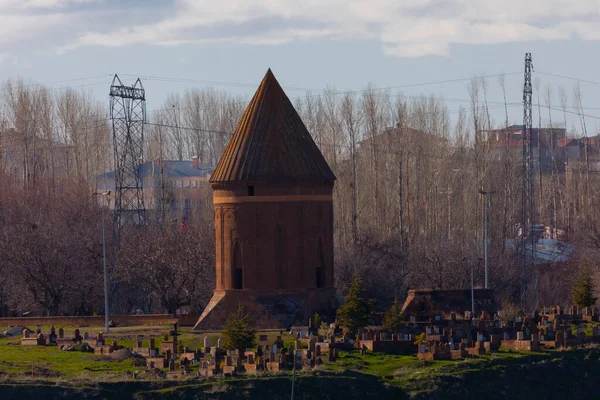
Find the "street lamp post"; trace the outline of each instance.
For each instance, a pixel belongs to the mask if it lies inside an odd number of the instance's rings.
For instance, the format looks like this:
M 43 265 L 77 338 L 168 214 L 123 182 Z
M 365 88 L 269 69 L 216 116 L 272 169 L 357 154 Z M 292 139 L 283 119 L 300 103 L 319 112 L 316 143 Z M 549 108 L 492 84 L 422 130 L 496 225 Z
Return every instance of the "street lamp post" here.
M 103 199 L 101 208 L 102 210 L 102 224 L 103 246 L 103 264 L 104 286 L 105 308 L 105 332 L 109 332 L 109 313 L 108 290 L 107 265 L 106 258 L 106 236 L 105 231 L 104 202 L 104 198 L 110 195 L 110 190 L 105 192 L 95 192 L 94 195 L 102 196 L 102 200 Z
M 474 265 L 475 264 L 471 263 L 470 275 L 471 281 L 471 306 L 472 310 L 471 311 L 473 316 L 475 316 L 474 297 Z M 463 261 L 477 261 L 478 265 L 481 260 L 481 258 L 478 258 L 467 257 L 463 258 Z
M 488 218 L 489 210 L 489 199 L 486 195 L 497 193 L 493 190 L 489 191 L 485 191 L 481 187 L 478 192 L 483 195 L 485 200 L 485 204 L 484 227 L 484 260 L 485 264 L 484 273 L 485 278 L 484 279 L 484 286 L 487 290 L 488 286 L 488 247 L 489 243 L 488 234 L 489 216 Z

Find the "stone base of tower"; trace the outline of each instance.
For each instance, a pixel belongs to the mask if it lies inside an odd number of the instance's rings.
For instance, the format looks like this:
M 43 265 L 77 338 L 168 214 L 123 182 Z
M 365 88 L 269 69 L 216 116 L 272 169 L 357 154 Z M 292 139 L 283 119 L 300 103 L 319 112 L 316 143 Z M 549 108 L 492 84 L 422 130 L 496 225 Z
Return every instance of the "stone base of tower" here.
M 215 291 L 211 299 L 193 329 L 197 331 L 214 331 L 221 330 L 231 313 L 236 312 L 241 303 L 249 317 L 251 327 L 258 330 L 277 329 L 286 330 L 293 325 L 307 325 L 309 320 L 316 312 L 330 320 L 333 319 L 337 308 L 339 304 L 334 289 L 304 289 L 306 290 L 282 291 L 231 290 L 221 291 Z

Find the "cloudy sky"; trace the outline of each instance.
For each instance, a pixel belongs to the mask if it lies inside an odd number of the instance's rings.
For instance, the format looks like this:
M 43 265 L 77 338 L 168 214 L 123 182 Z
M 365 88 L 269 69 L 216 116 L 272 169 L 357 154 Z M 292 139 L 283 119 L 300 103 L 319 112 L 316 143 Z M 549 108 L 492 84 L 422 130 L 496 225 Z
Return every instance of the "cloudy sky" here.
M 329 85 L 341 90 L 358 90 L 371 83 L 379 87 L 392 87 L 407 94 L 436 93 L 448 98 L 450 110 L 467 104 L 468 96 L 465 79 L 477 74 L 490 75 L 506 73 L 509 101 L 521 101 L 523 58 L 526 51 L 533 53 L 534 67 L 541 86 L 552 85 L 556 94 L 562 84 L 570 95 L 576 81 L 565 77 L 580 79 L 589 116 L 600 115 L 600 55 L 600 0 L 390 0 L 33 0 L 0 0 L 0 80 L 20 76 L 57 87 L 74 86 L 90 89 L 100 100 L 106 100 L 111 74 L 120 73 L 125 81 L 144 76 L 149 108 L 160 106 L 168 92 L 181 92 L 190 87 L 201 87 L 207 84 L 242 95 L 251 95 L 267 68 L 271 67 L 291 98 L 308 89 L 318 91 Z M 501 94 L 494 76 L 490 81 L 490 101 L 502 101 Z M 511 113 L 512 122 L 519 122 L 521 115 L 517 106 Z M 592 126 L 600 126 L 590 117 Z

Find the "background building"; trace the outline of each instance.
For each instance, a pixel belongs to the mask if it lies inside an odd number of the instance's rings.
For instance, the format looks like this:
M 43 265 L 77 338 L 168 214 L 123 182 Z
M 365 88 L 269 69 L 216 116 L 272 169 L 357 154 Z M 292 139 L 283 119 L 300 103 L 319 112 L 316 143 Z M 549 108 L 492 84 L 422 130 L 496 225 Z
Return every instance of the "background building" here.
M 205 202 L 211 202 L 208 182 L 211 174 L 214 170 L 213 166 L 199 164 L 197 157 L 190 161 L 160 160 L 145 162 L 139 166 L 143 184 L 143 195 L 145 208 L 158 219 L 164 211 L 164 217 L 170 220 L 186 221 L 192 217 L 201 210 L 206 209 Z M 98 192 L 110 191 L 115 192 L 115 171 L 111 171 L 96 177 L 96 188 Z M 114 209 L 114 202 L 110 202 L 110 209 Z

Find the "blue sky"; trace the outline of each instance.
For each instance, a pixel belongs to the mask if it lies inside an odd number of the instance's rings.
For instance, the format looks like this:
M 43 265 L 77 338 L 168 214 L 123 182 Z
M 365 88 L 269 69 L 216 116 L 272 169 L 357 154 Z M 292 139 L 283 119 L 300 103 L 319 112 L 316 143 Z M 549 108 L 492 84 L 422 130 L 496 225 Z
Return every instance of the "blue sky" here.
M 491 75 L 507 73 L 508 102 L 520 102 L 524 52 L 531 51 L 541 88 L 550 83 L 554 91 L 553 106 L 558 107 L 558 86 L 564 85 L 572 105 L 573 80 L 547 75 L 552 74 L 599 82 L 600 0 L 495 1 L 481 0 L 330 0 L 326 1 L 312 0 L 226 0 L 212 1 L 190 0 L 0 0 L 0 80 L 19 76 L 56 87 L 75 86 L 90 90 L 99 100 L 108 102 L 108 88 L 112 74 L 119 73 L 125 83 L 136 76 L 161 77 L 191 80 L 195 82 L 168 82 L 151 78 L 143 79 L 150 110 L 160 106 L 168 92 L 183 92 L 186 88 L 203 86 L 202 81 L 236 83 L 244 85 L 212 84 L 216 88 L 249 97 L 269 66 L 292 98 L 304 93 L 298 87 L 318 91 L 329 85 L 339 90 L 361 90 L 370 82 L 379 87 L 398 87 L 406 94 L 435 93 L 446 97 L 450 111 L 468 105 L 467 81 L 406 87 L 420 83 L 468 78 L 476 74 Z M 600 84 L 581 82 L 589 127 L 597 131 L 600 126 Z M 489 78 L 489 101 L 502 101 L 502 96 L 496 78 Z M 510 109 L 510 122 L 518 122 L 523 118 L 519 106 Z M 495 118 L 502 121 L 502 112 L 497 112 Z

